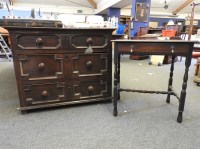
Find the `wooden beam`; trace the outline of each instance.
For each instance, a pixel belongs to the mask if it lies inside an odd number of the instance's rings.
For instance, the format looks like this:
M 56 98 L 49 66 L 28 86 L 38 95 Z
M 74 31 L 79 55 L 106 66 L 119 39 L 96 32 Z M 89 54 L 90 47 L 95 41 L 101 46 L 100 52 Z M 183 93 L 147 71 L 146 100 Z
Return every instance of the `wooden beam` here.
M 194 1 L 192 0 L 188 0 L 184 3 L 174 11 L 173 12 L 174 16 L 175 15 L 183 9 L 192 2 Z
M 88 1 L 93 7 L 93 8 L 97 9 L 97 5 L 95 1 L 94 3 L 94 0 L 88 0 Z
M 190 22 L 190 26 L 189 31 L 188 40 L 192 39 L 191 38 L 193 28 L 194 14 L 195 4 L 193 2 L 193 4 L 192 7 L 193 5 L 192 9 Z

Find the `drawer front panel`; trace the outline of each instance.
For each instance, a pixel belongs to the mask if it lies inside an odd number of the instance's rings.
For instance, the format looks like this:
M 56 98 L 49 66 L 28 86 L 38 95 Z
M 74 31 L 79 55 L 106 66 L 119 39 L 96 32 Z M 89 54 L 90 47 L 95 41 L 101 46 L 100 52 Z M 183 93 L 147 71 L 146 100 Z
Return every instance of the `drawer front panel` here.
M 107 79 L 102 79 L 100 80 L 88 80 L 76 81 L 72 83 L 73 93 L 74 100 L 83 100 L 85 99 L 94 98 L 107 97 L 109 92 L 108 91 L 109 88 L 108 85 Z
M 24 101 L 26 105 L 32 105 L 45 104 L 57 102 L 65 101 L 67 97 L 65 96 L 65 92 L 64 83 L 49 83 L 47 84 L 38 84 L 28 85 L 24 87 L 23 91 Z
M 55 35 L 37 35 L 39 34 L 35 35 L 34 34 L 32 35 L 21 35 L 17 36 L 16 41 L 17 39 L 17 43 L 18 49 L 26 50 L 30 49 L 32 50 L 37 49 L 41 50 L 42 49 L 46 49 L 50 50 L 53 49 L 51 50 L 60 49 L 61 47 L 61 38 L 59 36 Z
M 38 55 L 19 55 L 19 63 L 21 76 L 23 80 L 34 80 L 51 79 L 57 79 L 63 76 L 63 55 L 55 54 L 40 54 Z
M 107 36 L 101 35 L 75 35 L 71 36 L 70 44 L 72 45 L 72 48 L 79 49 L 85 49 L 89 47 L 89 46 L 94 49 L 100 49 L 104 48 L 108 45 L 108 41 Z
M 72 69 L 73 77 L 81 77 L 88 76 L 103 75 L 107 75 L 108 67 L 107 69 L 108 58 L 107 54 L 75 54 L 70 56 L 72 64 L 71 63 Z
M 186 42 L 185 46 L 183 43 L 178 44 L 180 43 L 153 43 L 153 41 L 150 45 L 148 42 L 148 46 L 145 45 L 145 41 L 144 43 L 133 43 L 129 42 L 131 43 L 118 43 L 118 51 L 122 53 L 133 53 L 139 54 L 137 53 L 153 54 L 162 54 L 160 55 L 169 54 L 178 54 L 180 55 L 188 52 L 189 50 L 189 46 Z M 162 49 L 160 48 L 161 46 L 162 48 Z M 164 50 L 165 52 L 165 53 L 163 52 Z

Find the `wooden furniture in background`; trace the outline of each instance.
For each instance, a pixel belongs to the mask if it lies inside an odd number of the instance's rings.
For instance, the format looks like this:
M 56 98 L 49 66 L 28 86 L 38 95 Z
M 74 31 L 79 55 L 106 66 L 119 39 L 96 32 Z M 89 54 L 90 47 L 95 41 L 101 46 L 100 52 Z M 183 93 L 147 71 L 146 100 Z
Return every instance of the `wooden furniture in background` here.
M 194 26 L 193 24 L 191 33 L 192 35 L 197 34 L 197 30 L 200 29 L 200 27 L 198 26 Z M 190 29 L 190 25 L 185 25 L 183 29 L 184 31 L 184 33 L 189 34 Z
M 189 32 L 188 36 L 188 40 L 191 40 L 191 37 L 194 31 L 194 24 L 193 26 L 194 18 L 195 10 L 195 6 L 200 6 L 200 3 L 194 3 L 194 2 L 191 4 L 192 8 L 190 21 Z M 194 80 L 195 83 L 197 83 L 197 86 L 200 82 L 200 75 L 197 75 Z M 195 45 L 197 46 L 196 49 L 194 45 L 193 50 L 197 49 L 198 51 L 199 47 L 200 46 Z M 200 54 L 195 53 L 195 57 L 196 56 Z M 198 64 L 198 59 L 197 61 L 197 66 Z M 198 33 L 196 32 L 195 32 L 196 34 Z M 198 69 L 197 67 L 196 69 Z
M 12 53 L 10 47 L 10 41 L 9 34 L 7 30 L 1 27 L 0 28 L 0 58 L 7 59 L 9 61 L 13 60 L 12 59 L 11 56 L 12 58 Z
M 10 40 L 8 31 L 2 27 L 0 27 L 0 33 L 2 37 L 3 37 L 5 41 L 8 45 L 9 47 L 10 45 Z
M 200 43 L 195 43 L 194 46 L 193 51 L 193 55 L 192 53 L 193 57 L 197 58 L 197 60 L 195 68 L 195 76 L 194 83 L 197 83 L 195 84 L 200 85 L 200 56 L 199 58 L 200 52 Z
M 163 28 L 159 28 L 153 29 L 155 28 L 151 28 L 148 30 L 148 34 L 156 34 L 161 35 L 162 33 Z
M 131 27 L 132 19 L 134 19 L 130 16 L 122 16 L 124 15 L 120 16 L 120 21 L 119 22 L 127 27 L 124 29 L 124 35 L 125 33 L 128 37 L 129 39 L 131 36 Z
M 112 45 L 110 41 L 112 38 L 112 33 L 114 29 L 74 29 L 35 27 L 6 27 L 10 33 L 13 52 L 13 58 L 18 90 L 20 103 L 20 108 L 22 113 L 26 113 L 30 109 L 59 106 L 73 104 L 107 100 L 111 101 L 112 75 Z
M 130 21 L 131 17 L 132 16 L 128 16 L 122 15 L 120 17 L 120 22 L 121 24 L 125 24 L 128 25 Z
M 120 40 L 113 40 L 114 44 L 115 44 L 114 55 L 114 92 L 113 90 L 114 96 L 113 104 L 114 108 L 113 111 L 113 115 L 116 116 L 118 115 L 117 104 L 117 100 L 120 99 L 120 92 L 124 91 L 129 92 L 150 93 L 163 94 L 167 94 L 167 98 L 165 102 L 170 103 L 170 96 L 173 95 L 179 100 L 179 111 L 177 119 L 177 122 L 181 123 L 182 121 L 182 116 L 185 102 L 187 85 L 188 77 L 188 73 L 191 62 L 194 42 L 193 41 L 171 40 L 122 40 L 118 39 Z M 166 91 L 160 91 L 140 90 L 128 89 L 120 88 L 120 58 L 121 54 L 126 54 L 131 55 L 136 54 L 136 55 L 140 54 L 155 55 L 168 55 L 172 56 L 172 62 L 170 70 L 170 76 L 168 86 L 168 90 Z M 173 80 L 174 62 L 175 56 L 184 56 L 186 57 L 185 64 L 185 71 L 183 75 L 183 80 L 182 89 L 180 97 L 176 93 L 173 89 Z
M 149 27 L 140 27 L 137 33 L 137 37 L 140 37 L 144 35 L 148 34 L 149 30 Z
M 157 37 L 162 35 L 162 32 L 163 28 L 158 28 L 156 29 L 148 27 L 140 27 L 137 33 L 137 37 L 140 37 L 147 34 L 157 34 Z
M 2 36 L 5 35 L 7 35 L 8 37 L 9 34 L 7 30 L 2 27 L 0 27 L 0 32 Z
M 200 58 L 198 58 L 197 61 L 195 69 L 195 76 L 194 83 L 197 83 L 197 85 L 200 85 L 200 68 L 199 70 L 200 66 Z

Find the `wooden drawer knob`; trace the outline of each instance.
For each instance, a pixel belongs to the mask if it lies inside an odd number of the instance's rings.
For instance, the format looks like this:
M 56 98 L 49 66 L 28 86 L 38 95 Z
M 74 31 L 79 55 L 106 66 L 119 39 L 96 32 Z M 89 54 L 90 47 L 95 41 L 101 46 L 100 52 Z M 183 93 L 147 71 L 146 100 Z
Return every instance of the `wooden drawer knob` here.
M 93 86 L 90 86 L 89 85 L 88 90 L 91 94 L 94 90 L 94 87 Z
M 170 47 L 172 55 L 174 52 L 174 45 L 172 45 Z
M 90 61 L 86 61 L 88 62 L 86 64 L 87 68 L 91 69 L 93 65 L 94 64 Z
M 46 91 L 42 91 L 42 97 L 44 97 L 44 98 L 48 96 L 48 92 L 45 90 Z
M 131 45 L 130 48 L 131 48 L 130 50 L 131 54 L 135 49 L 135 45 Z
M 43 42 L 42 38 L 37 38 L 36 40 L 36 44 L 39 45 L 43 45 Z
M 40 71 L 44 71 L 45 68 L 45 64 L 44 63 L 40 63 L 39 62 L 38 67 Z
M 87 38 L 86 40 L 88 47 L 85 52 L 86 54 L 90 54 L 93 53 L 93 50 L 91 46 L 92 46 L 93 39 L 91 38 Z
M 93 39 L 91 38 L 87 38 L 87 40 L 86 41 L 88 45 L 92 45 Z

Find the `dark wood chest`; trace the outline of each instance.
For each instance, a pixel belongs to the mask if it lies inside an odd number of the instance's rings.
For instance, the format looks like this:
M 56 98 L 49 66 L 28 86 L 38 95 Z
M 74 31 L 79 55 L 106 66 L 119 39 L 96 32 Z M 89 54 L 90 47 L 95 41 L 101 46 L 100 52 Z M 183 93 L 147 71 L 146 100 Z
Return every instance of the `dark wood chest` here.
M 72 104 L 106 100 L 111 100 L 112 76 L 112 45 L 110 41 L 112 37 L 112 33 L 113 29 L 80 29 L 46 28 L 37 28 L 7 27 L 10 34 L 13 54 L 13 59 L 17 83 L 20 103 L 20 109 L 24 112 L 30 109 L 58 106 Z

